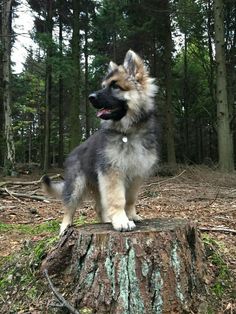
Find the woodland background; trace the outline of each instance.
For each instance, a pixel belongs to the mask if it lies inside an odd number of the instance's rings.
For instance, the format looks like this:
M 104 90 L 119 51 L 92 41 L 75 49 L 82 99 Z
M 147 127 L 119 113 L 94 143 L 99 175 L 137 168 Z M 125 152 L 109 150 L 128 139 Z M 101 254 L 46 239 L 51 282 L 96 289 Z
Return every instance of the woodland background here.
M 131 48 L 143 57 L 150 70 L 151 75 L 156 78 L 159 89 L 156 101 L 162 127 L 162 161 L 172 165 L 177 163 L 219 165 L 220 169 L 228 172 L 234 170 L 236 138 L 235 101 L 236 91 L 236 0 L 145 0 L 99 1 L 87 0 L 28 0 L 25 5 L 34 13 L 34 27 L 30 34 L 38 48 L 28 47 L 28 55 L 21 74 L 12 74 L 11 48 L 19 31 L 12 31 L 12 21 L 18 18 L 17 9 L 21 1 L 11 0 L 0 0 L 1 19 L 0 24 L 0 165 L 6 174 L 14 174 L 18 164 L 39 165 L 46 172 L 51 165 L 63 167 L 63 160 L 69 152 L 98 128 L 99 122 L 88 100 L 89 93 L 100 88 L 100 83 L 107 70 L 107 65 L 110 60 L 121 63 L 127 50 Z

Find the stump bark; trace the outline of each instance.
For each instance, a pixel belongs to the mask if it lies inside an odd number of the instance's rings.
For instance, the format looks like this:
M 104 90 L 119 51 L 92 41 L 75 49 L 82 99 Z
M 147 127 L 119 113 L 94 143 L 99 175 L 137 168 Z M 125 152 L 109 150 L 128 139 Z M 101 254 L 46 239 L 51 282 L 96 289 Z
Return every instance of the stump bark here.
M 92 309 L 90 313 L 135 314 L 184 313 L 197 313 L 200 302 L 205 293 L 204 278 L 204 257 L 201 243 L 197 231 L 196 226 L 183 219 L 152 219 L 137 223 L 137 229 L 131 232 L 120 233 L 113 230 L 109 224 L 100 224 L 86 225 L 77 229 L 70 227 L 58 244 L 48 255 L 42 265 L 42 270 L 47 269 L 49 274 L 56 274 L 63 277 L 70 286 L 70 301 L 76 309 L 88 308 Z

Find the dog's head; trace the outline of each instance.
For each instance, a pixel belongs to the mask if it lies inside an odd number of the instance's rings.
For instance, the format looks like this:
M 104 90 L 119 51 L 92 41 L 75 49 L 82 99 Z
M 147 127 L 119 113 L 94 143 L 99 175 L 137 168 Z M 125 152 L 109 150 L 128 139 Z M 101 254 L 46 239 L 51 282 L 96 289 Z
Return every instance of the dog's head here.
M 148 72 L 141 58 L 137 54 L 130 50 L 129 50 L 125 57 L 123 65 L 118 65 L 113 62 L 110 62 L 108 72 L 102 84 L 102 89 L 95 92 L 89 95 L 89 99 L 93 106 L 98 109 L 97 116 L 105 120 L 120 121 L 123 117 L 128 115 L 130 120 L 141 113 L 150 111 L 153 107 L 153 98 L 157 90 L 156 86 L 153 79 L 149 77 Z

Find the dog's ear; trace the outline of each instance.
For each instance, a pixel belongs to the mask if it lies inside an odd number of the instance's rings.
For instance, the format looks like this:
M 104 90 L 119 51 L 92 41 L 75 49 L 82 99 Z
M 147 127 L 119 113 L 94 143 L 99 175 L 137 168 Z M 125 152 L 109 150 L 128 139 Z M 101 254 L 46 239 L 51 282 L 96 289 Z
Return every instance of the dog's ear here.
M 108 68 L 108 73 L 109 73 L 113 71 L 118 68 L 118 65 L 112 61 L 110 61 Z
M 129 50 L 126 54 L 123 65 L 126 71 L 127 71 L 129 75 L 134 77 L 137 81 L 141 82 L 143 78 L 146 73 L 146 69 L 144 64 L 142 60 L 134 51 L 130 50 Z

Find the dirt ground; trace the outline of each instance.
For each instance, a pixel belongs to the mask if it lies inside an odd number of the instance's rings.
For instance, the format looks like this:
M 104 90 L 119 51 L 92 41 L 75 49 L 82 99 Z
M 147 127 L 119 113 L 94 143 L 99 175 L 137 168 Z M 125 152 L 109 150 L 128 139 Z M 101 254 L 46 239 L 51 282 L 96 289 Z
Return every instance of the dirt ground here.
M 205 167 L 198 167 L 179 167 L 174 176 L 160 176 L 154 177 L 145 182 L 140 193 L 137 205 L 137 211 L 144 218 L 165 217 L 186 218 L 197 223 L 200 229 L 206 228 L 210 230 L 205 231 L 201 230 L 202 237 L 210 238 L 220 248 L 220 252 L 224 258 L 224 262 L 229 270 L 232 277 L 236 279 L 236 173 L 232 174 L 223 174 Z M 1 182 L 10 180 L 17 181 L 26 181 L 39 180 L 40 175 L 36 173 L 29 175 L 23 175 L 18 178 L 4 178 L 0 179 L 0 222 L 3 226 L 3 232 L 0 233 L 0 258 L 6 258 L 20 251 L 27 241 L 37 241 L 47 236 L 47 232 L 38 233 L 34 235 L 26 232 L 22 233 L 18 227 L 15 230 L 14 226 L 37 226 L 43 223 L 56 220 L 60 221 L 63 213 L 63 209 L 60 202 L 49 198 L 45 196 L 44 201 L 40 201 L 11 195 L 13 191 L 20 193 L 24 193 L 34 195 L 43 195 L 39 185 L 22 186 L 20 185 L 1 185 Z M 79 220 L 82 216 L 85 222 L 94 222 L 96 218 L 92 201 L 84 202 L 82 207 L 77 210 L 76 217 Z M 218 313 L 236 313 L 236 305 L 231 293 L 223 299 Z M 11 231 L 5 232 L 4 229 L 6 225 L 12 227 Z M 24 312 L 14 312 L 17 313 L 41 313 L 32 311 Z M 61 170 L 54 170 L 52 174 L 58 173 Z

